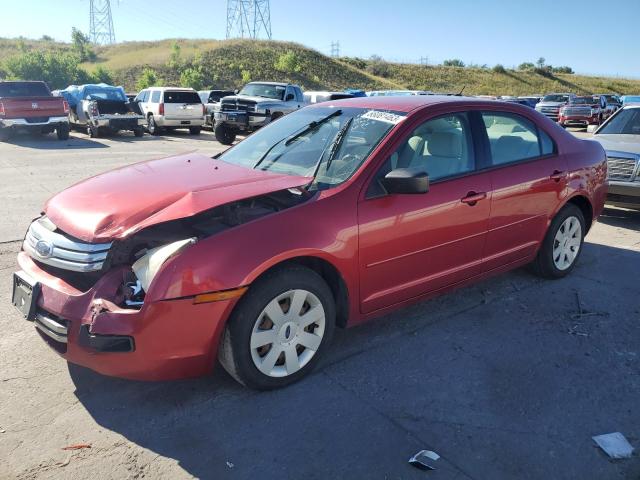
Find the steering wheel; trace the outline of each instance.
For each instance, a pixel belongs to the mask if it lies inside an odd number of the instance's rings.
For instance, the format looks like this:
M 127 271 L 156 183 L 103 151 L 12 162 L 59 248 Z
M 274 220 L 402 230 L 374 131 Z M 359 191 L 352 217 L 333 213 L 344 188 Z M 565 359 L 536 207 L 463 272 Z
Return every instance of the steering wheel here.
M 349 176 L 353 171 L 353 166 L 359 164 L 361 160 L 360 156 L 352 154 L 347 154 L 336 162 L 336 169 L 332 176 L 339 178 L 345 178 Z

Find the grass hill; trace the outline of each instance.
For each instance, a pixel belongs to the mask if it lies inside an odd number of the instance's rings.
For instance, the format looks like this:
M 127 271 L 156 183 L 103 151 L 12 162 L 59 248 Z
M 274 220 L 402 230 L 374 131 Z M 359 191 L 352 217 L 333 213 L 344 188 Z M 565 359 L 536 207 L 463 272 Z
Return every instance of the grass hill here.
M 134 92 L 137 80 L 145 68 L 153 69 L 164 84 L 180 84 L 183 69 L 194 68 L 200 72 L 203 85 L 219 88 L 237 88 L 250 80 L 268 80 L 289 81 L 301 84 L 306 89 L 342 89 L 348 87 L 358 87 L 366 90 L 383 89 L 419 89 L 450 92 L 463 90 L 468 94 L 485 94 L 518 95 L 544 93 L 552 91 L 636 93 L 640 92 L 640 80 L 564 74 L 539 73 L 510 70 L 498 71 L 485 68 L 467 68 L 389 63 L 379 60 L 368 60 L 348 58 L 334 59 L 295 43 L 268 41 L 234 40 L 168 40 L 153 42 L 128 42 L 102 47 L 93 47 L 96 55 L 95 61 L 80 65 L 90 73 L 101 67 L 108 69 L 115 83 L 124 85 L 127 90 Z M 30 51 L 39 51 L 59 53 L 72 52 L 72 44 L 40 40 L 0 39 L 0 76 L 3 70 L 2 65 L 8 58 Z

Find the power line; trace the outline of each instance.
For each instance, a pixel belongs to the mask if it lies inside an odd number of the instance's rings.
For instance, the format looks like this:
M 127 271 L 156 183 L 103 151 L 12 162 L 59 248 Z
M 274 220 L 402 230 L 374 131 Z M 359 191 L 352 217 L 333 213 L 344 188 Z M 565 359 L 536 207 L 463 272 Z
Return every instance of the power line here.
M 420 58 L 420 64 L 425 66 L 429 64 L 429 60 L 427 56 L 423 56 L 421 57 Z
M 115 43 L 115 36 L 110 0 L 90 0 L 90 31 L 89 35 L 92 42 L 96 44 L 111 44 Z
M 272 38 L 270 11 L 270 0 L 227 0 L 227 15 L 226 38 L 232 38 L 236 37 L 258 39 L 264 31 L 264 33 L 268 39 Z

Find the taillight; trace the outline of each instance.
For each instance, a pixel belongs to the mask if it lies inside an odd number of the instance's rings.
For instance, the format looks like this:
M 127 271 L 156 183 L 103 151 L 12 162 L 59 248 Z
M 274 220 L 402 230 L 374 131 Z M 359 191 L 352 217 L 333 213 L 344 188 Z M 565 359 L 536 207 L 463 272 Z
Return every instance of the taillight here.
M 99 111 L 98 107 L 97 102 L 93 101 L 92 103 L 91 101 L 90 107 L 91 115 L 95 117 L 99 116 Z
M 64 113 L 67 114 L 69 113 L 69 103 L 65 100 L 64 102 L 63 100 L 63 105 Z
M 164 103 L 160 103 L 159 106 L 159 115 L 164 115 L 165 112 Z
M 3 103 L 1 101 L 0 103 L 0 116 L 5 116 L 5 108 Z

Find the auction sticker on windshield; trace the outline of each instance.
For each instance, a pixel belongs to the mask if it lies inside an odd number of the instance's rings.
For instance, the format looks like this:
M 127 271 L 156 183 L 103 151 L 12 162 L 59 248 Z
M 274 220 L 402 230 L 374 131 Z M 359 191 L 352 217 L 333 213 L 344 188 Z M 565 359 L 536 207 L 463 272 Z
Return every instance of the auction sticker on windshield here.
M 361 118 L 381 121 L 384 122 L 394 124 L 394 125 L 399 123 L 407 117 L 389 112 L 384 111 L 370 110 L 361 116 Z

